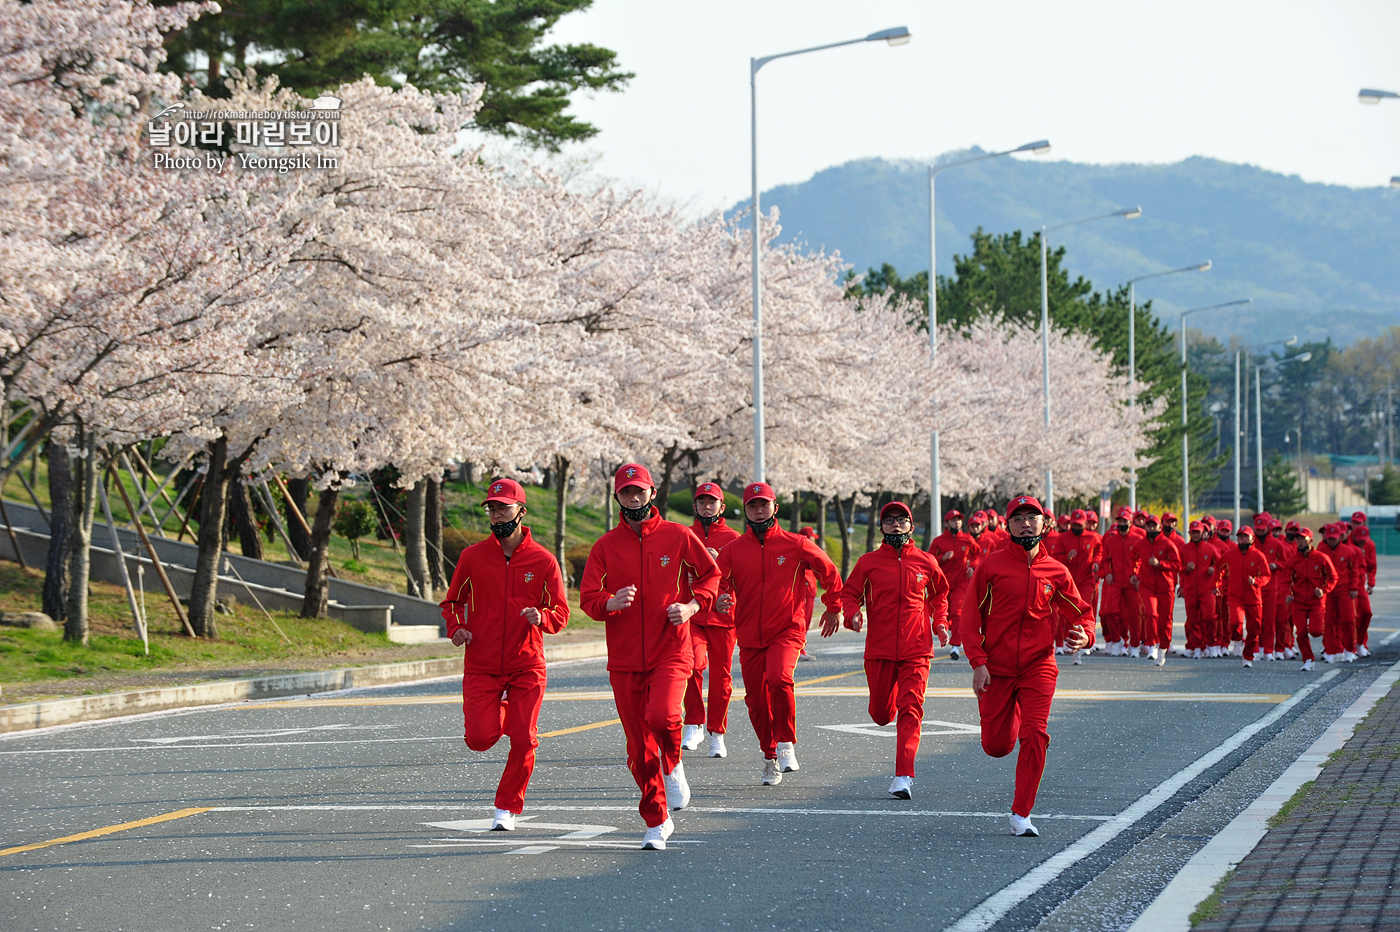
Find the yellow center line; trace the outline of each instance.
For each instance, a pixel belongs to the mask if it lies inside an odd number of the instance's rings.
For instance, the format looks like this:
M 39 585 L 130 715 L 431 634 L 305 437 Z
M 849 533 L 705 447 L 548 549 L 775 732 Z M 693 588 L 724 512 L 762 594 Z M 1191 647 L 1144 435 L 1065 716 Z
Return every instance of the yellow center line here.
M 621 723 L 620 717 L 608 720 L 539 734 L 536 737 L 543 738 L 551 738 L 594 729 L 605 727 Z
M 184 809 L 157 816 L 107 827 L 33 844 L 13 847 L 0 850 L 0 856 L 14 854 L 79 841 L 181 818 L 209 811 L 211 807 L 198 807 Z
M 844 673 L 825 676 L 793 683 L 795 688 L 801 688 L 824 682 L 843 678 L 864 673 L 864 667 Z

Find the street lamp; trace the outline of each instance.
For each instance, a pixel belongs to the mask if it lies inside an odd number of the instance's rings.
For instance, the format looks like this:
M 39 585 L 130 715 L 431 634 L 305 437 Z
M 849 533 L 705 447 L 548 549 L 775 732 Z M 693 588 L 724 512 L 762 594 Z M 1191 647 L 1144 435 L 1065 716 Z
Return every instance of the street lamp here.
M 1120 209 L 1107 213 L 1049 226 L 1042 225 L 1041 248 L 1041 311 L 1044 426 L 1048 437 L 1050 426 L 1050 399 L 1048 353 L 1048 289 L 1047 232 L 1098 220 L 1119 217 L 1126 219 L 1134 219 L 1142 215 L 1142 207 L 1135 206 Z M 1053 469 L 1051 463 L 1046 462 L 1045 507 L 1053 513 L 1054 506 Z
M 928 169 L 930 213 L 930 265 L 928 285 L 928 322 L 931 369 L 936 366 L 937 341 L 936 278 L 936 236 L 935 179 L 938 174 L 951 168 L 1022 152 L 1030 152 L 1036 155 L 1042 155 L 1050 151 L 1051 146 L 1048 140 L 1038 140 L 1012 149 L 988 153 L 936 166 L 930 165 Z M 940 459 L 938 431 L 934 430 L 931 435 L 930 539 L 942 534 Z
M 1185 337 L 1185 320 L 1188 315 L 1203 311 L 1213 310 L 1253 303 L 1251 297 L 1219 304 L 1187 310 L 1181 313 L 1180 330 L 1182 410 L 1182 453 L 1183 475 L 1182 524 L 1189 526 L 1190 516 L 1189 453 L 1188 418 L 1188 403 L 1187 356 Z
M 1358 92 L 1358 98 L 1361 103 L 1371 105 L 1378 105 L 1382 99 L 1393 99 L 1400 98 L 1400 94 L 1388 91 L 1364 88 Z M 1389 183 L 1391 187 L 1400 187 L 1400 176 L 1392 176 Z
M 1273 360 L 1257 365 L 1255 374 L 1256 434 L 1257 510 L 1262 511 L 1264 498 L 1262 432 L 1262 407 L 1260 378 L 1263 368 L 1282 365 L 1294 362 L 1308 362 L 1312 357 L 1311 351 L 1295 355 Z M 1297 336 L 1283 343 L 1286 346 L 1296 345 Z M 1238 490 L 1236 496 L 1236 506 L 1238 510 Z
M 756 75 L 763 66 L 776 59 L 865 42 L 884 41 L 892 47 L 907 44 L 913 36 L 907 28 L 902 26 L 871 33 L 865 37 L 782 53 L 750 60 L 751 102 L 751 169 L 753 225 L 752 277 L 753 335 L 754 472 L 754 481 L 765 481 L 765 470 L 763 408 L 761 287 L 760 256 L 760 205 L 757 163 Z
M 1128 401 L 1130 409 L 1135 406 L 1135 287 L 1137 282 L 1183 272 L 1208 271 L 1213 266 L 1210 259 L 1194 265 L 1140 276 L 1127 280 L 1130 288 L 1128 381 L 1129 395 Z M 1129 497 L 1129 507 L 1136 511 L 1136 496 L 1137 476 L 1135 466 L 1130 472 Z

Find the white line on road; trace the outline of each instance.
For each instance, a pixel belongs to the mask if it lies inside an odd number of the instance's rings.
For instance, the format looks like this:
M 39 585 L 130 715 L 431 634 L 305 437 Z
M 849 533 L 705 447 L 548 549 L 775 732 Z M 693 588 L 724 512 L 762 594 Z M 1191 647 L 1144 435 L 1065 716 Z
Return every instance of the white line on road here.
M 1098 850 L 1172 798 L 1178 791 L 1261 731 L 1274 723 L 1305 698 L 1337 675 L 1339 671 L 1329 670 L 1252 723 L 1242 728 L 1215 748 L 1154 788 L 1112 819 L 1053 856 L 1015 881 L 989 897 L 948 928 L 948 932 L 984 932 L 1022 902 L 1056 879 L 1076 863 Z
M 928 817 L 965 817 L 1006 819 L 1006 812 L 992 812 L 890 809 L 873 810 L 767 807 L 712 807 L 690 806 L 683 813 L 712 814 L 808 815 Z M 358 805 L 345 804 L 305 805 L 284 805 L 217 806 L 208 808 L 209 812 L 382 811 L 478 811 L 480 807 L 457 804 L 410 804 Z M 594 806 L 530 805 L 530 812 L 636 812 L 636 805 Z M 1037 814 L 1036 819 L 1110 822 L 1118 817 L 1110 815 L 1064 814 Z
M 1400 628 L 1398 628 L 1380 642 L 1381 646 L 1387 646 L 1396 640 L 1397 636 L 1400 636 Z
M 1400 662 L 1387 670 L 1268 788 L 1189 860 L 1130 928 L 1128 932 L 1189 932 L 1191 914 L 1229 869 L 1242 862 L 1268 832 L 1268 821 L 1306 783 L 1317 778 L 1329 756 L 1350 740 L 1356 726 L 1389 691 L 1400 676 Z

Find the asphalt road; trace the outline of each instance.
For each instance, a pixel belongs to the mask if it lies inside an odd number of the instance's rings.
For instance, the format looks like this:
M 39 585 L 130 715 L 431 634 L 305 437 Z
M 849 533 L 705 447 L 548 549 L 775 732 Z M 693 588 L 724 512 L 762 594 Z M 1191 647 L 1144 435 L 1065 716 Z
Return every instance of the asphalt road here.
M 685 759 L 694 797 L 665 853 L 640 851 L 642 825 L 602 661 L 551 666 L 537 767 L 518 832 L 484 833 L 507 742 L 482 755 L 465 749 L 453 681 L 434 682 L 54 729 L 0 739 L 0 777 L 8 800 L 0 819 L 0 927 L 8 930 L 431 929 L 1018 929 L 1065 920 L 1069 906 L 1124 873 L 1109 901 L 1150 901 L 1171 875 L 1126 869 L 1170 820 L 1209 810 L 1210 818 L 1174 846 L 1184 860 L 1291 762 L 1289 749 L 1327 726 L 1337 710 L 1396 658 L 1395 640 L 1372 660 L 1301 673 L 1298 663 L 1170 660 L 1165 667 L 1097 655 L 1080 666 L 1063 665 L 1052 718 L 1049 763 L 1035 812 L 1041 838 L 1013 838 L 1007 826 L 1015 758 L 990 760 L 980 750 L 968 666 L 940 657 L 933 666 L 913 801 L 894 800 L 885 794 L 893 771 L 893 728 L 875 728 L 866 715 L 859 637 L 848 632 L 816 645 L 816 661 L 799 665 L 798 754 L 803 767 L 777 787 L 760 786 L 762 763 L 740 699 L 731 706 L 730 757 L 719 761 L 691 751 Z M 1400 611 L 1400 557 L 1383 566 L 1372 644 L 1392 635 Z M 31 850 L 14 849 L 174 814 L 178 816 Z

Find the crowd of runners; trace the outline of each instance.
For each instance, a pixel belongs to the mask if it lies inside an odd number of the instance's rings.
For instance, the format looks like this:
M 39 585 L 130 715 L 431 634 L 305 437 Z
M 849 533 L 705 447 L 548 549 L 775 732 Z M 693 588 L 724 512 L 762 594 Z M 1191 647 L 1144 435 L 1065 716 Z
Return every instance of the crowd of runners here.
M 936 640 L 970 665 L 985 753 L 1004 758 L 1019 745 L 1009 822 L 1015 835 L 1039 834 L 1030 819 L 1049 744 L 1047 724 L 1062 654 L 1074 665 L 1094 650 L 1166 664 L 1168 656 L 1280 661 L 1298 658 L 1309 671 L 1315 659 L 1310 638 L 1320 637 L 1326 663 L 1365 657 L 1377 558 L 1363 512 L 1324 528 L 1316 547 L 1311 530 L 1258 513 L 1251 528 L 1204 516 L 1180 535 L 1177 516 L 1121 509 L 1102 536 L 1093 510 L 1055 516 L 1029 495 L 1011 499 L 1004 511 L 946 512 L 943 531 L 924 551 L 914 541 L 913 512 L 897 500 L 879 509 L 880 546 L 860 557 L 844 581 L 810 527 L 793 534 L 777 524 L 778 497 L 767 483 L 753 482 L 742 489 L 742 530 L 725 522 L 723 489 L 713 482 L 696 485 L 691 527 L 665 520 L 649 470 L 636 463 L 622 466 L 613 477 L 620 522 L 594 543 L 579 585 L 581 610 L 605 625 L 608 674 L 645 825 L 642 848 L 664 850 L 675 825 L 671 813 L 688 807 L 691 795 L 682 756 L 703 746 L 711 758 L 727 758 L 733 657 L 737 648 L 749 721 L 762 757 L 761 785 L 776 786 L 801 766 L 797 760 L 795 673 L 821 600 L 820 635 L 829 638 L 841 626 L 863 634 L 870 719 L 897 729 L 892 796 L 911 800 L 927 682 Z M 511 746 L 495 800 L 492 830 L 513 830 L 535 764 L 537 723 L 546 684 L 543 635 L 563 630 L 570 614 L 559 564 L 521 522 L 527 511 L 525 490 L 512 479 L 491 481 L 485 505 L 493 536 L 463 550 L 442 606 L 448 635 L 464 652 L 463 705 L 465 742 L 481 752 L 508 736 Z M 1178 594 L 1186 605 L 1185 643 L 1174 648 L 1173 611 Z

